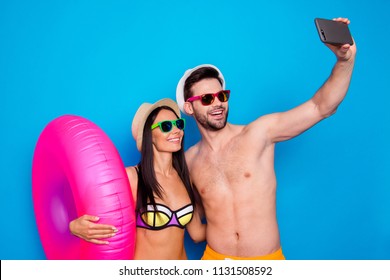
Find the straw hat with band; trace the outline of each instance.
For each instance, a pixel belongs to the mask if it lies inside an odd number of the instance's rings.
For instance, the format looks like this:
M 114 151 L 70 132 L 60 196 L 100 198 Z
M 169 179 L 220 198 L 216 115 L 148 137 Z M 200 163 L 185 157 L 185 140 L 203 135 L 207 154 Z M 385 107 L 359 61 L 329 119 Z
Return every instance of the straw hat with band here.
M 151 112 L 157 108 L 164 106 L 170 107 L 180 118 L 181 116 L 179 108 L 175 101 L 169 98 L 165 98 L 158 101 L 153 104 L 149 103 L 144 103 L 140 106 L 135 115 L 133 119 L 132 126 L 132 133 L 133 137 L 136 141 L 137 148 L 140 152 L 142 147 L 143 133 L 145 123 Z
M 178 83 L 176 91 L 176 100 L 181 111 L 186 114 L 188 115 L 184 110 L 184 102 L 185 104 L 184 95 L 184 89 L 185 83 L 188 77 L 196 70 L 203 67 L 211 67 L 218 71 L 219 75 L 219 77 L 222 81 L 222 88 L 225 89 L 225 81 L 223 76 L 221 72 L 216 66 L 209 64 L 203 64 L 195 67 L 191 69 L 188 69 L 181 78 Z

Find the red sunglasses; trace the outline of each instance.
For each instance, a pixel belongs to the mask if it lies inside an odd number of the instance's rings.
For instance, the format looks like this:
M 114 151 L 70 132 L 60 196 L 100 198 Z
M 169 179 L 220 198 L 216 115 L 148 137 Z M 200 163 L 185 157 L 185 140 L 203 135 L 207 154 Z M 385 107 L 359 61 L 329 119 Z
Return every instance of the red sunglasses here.
M 206 106 L 211 105 L 214 101 L 216 96 L 221 102 L 227 102 L 229 98 L 230 94 L 230 90 L 222 90 L 216 93 L 209 93 L 198 96 L 191 97 L 187 99 L 187 102 L 191 102 L 197 100 L 201 100 L 202 105 Z

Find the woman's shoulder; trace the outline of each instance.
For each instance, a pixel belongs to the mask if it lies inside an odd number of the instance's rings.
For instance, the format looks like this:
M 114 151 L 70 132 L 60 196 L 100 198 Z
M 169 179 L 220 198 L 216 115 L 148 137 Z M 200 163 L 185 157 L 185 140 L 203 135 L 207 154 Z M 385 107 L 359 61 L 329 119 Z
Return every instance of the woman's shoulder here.
M 134 200 L 135 200 L 137 192 L 138 181 L 137 166 L 130 166 L 125 168 L 130 185 L 131 190 L 133 195 Z
M 134 182 L 138 181 L 138 173 L 137 175 L 138 166 L 129 166 L 125 168 L 126 170 L 127 175 L 130 182 L 130 183 L 134 183 Z

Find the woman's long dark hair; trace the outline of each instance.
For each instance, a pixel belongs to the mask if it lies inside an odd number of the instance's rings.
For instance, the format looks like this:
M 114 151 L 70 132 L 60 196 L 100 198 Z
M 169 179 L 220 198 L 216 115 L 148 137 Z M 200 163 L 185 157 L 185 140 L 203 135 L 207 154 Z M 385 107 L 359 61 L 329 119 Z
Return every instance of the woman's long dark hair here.
M 138 185 L 137 198 L 137 211 L 145 209 L 148 203 L 152 204 L 156 210 L 155 196 L 156 196 L 162 199 L 162 193 L 163 191 L 161 186 L 157 181 L 154 168 L 154 158 L 152 140 L 152 133 L 151 126 L 154 122 L 158 113 L 163 109 L 172 111 L 178 119 L 179 117 L 169 106 L 162 106 L 152 111 L 146 120 L 143 132 L 143 138 L 141 152 L 141 160 L 138 167 L 140 176 Z M 180 150 L 173 153 L 173 166 L 181 179 L 186 189 L 192 204 L 195 206 L 195 199 L 190 179 L 188 167 L 185 160 L 184 149 L 184 135 L 183 137 Z

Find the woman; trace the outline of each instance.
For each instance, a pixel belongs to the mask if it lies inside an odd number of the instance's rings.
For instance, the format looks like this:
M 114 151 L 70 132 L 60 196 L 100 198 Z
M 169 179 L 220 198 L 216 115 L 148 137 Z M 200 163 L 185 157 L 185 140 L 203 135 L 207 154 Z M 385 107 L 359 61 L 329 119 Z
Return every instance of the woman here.
M 197 211 L 199 207 L 195 207 L 195 199 L 190 180 L 187 166 L 185 161 L 183 144 L 185 120 L 180 118 L 180 111 L 176 103 L 170 99 L 163 99 L 153 104 L 147 103 L 142 104 L 136 113 L 132 125 L 132 133 L 141 154 L 141 160 L 138 165 L 126 168 L 136 208 L 137 226 L 135 252 L 134 259 L 187 259 L 184 244 L 184 229 L 186 228 L 194 242 L 199 242 L 205 240 L 206 225 L 201 223 L 200 217 Z M 117 230 L 112 225 L 97 224 L 98 217 L 85 215 L 70 222 L 70 229 L 73 234 L 87 241 L 99 244 L 107 244 L 108 240 L 101 240 L 113 236 Z

